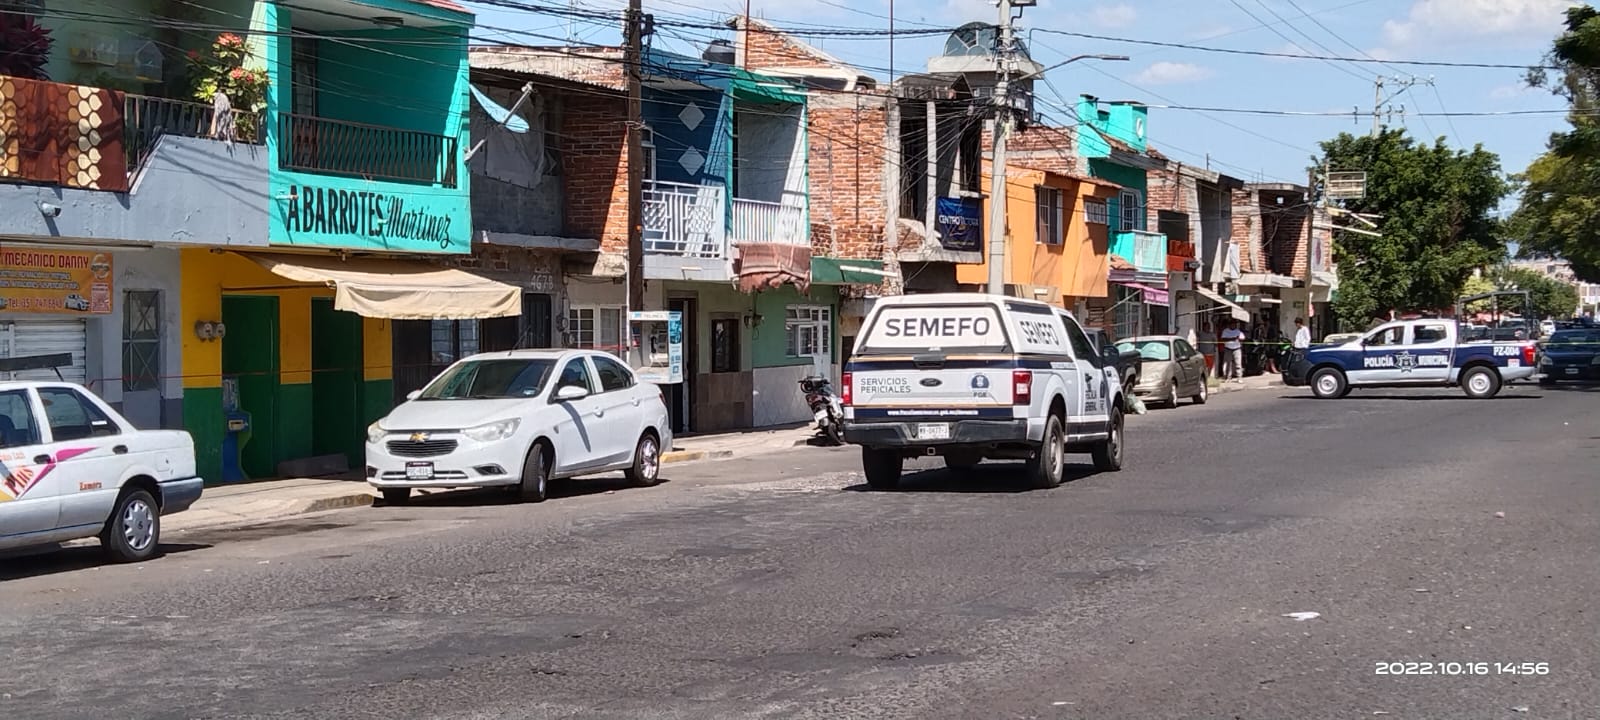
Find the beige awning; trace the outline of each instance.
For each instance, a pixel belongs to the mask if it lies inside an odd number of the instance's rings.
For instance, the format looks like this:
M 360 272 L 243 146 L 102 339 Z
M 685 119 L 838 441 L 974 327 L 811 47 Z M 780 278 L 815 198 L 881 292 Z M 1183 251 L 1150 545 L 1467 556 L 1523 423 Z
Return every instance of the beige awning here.
M 333 256 L 250 253 L 245 255 L 276 275 L 296 282 L 326 285 L 335 290 L 334 308 L 373 318 L 416 320 L 441 319 L 474 319 L 521 315 L 521 289 L 460 270 L 435 266 L 416 260 L 409 261 L 365 258 L 343 260 Z
M 1221 306 L 1229 308 L 1230 315 L 1234 319 L 1246 322 L 1250 321 L 1250 313 L 1237 304 L 1206 288 L 1196 285 L 1195 292 L 1201 296 L 1206 298 L 1212 302 Z

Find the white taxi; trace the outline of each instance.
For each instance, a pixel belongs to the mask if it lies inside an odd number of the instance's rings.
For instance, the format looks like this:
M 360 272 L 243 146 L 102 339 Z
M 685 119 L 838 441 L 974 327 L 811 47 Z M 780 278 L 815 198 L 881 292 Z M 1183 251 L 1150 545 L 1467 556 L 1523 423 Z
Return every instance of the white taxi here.
M 160 516 L 188 509 L 202 494 L 203 480 L 197 476 L 193 440 L 186 432 L 174 430 L 138 430 L 95 395 L 78 385 L 64 382 L 0 382 L 0 551 L 96 536 L 111 559 L 130 562 L 147 559 L 159 550 Z
M 416 488 L 500 487 L 530 503 L 545 500 L 548 480 L 623 470 L 632 483 L 649 486 L 657 481 L 662 450 L 672 446 L 671 424 L 660 388 L 639 381 L 632 370 L 608 353 L 582 350 L 518 350 L 475 355 L 457 362 L 368 429 L 366 478 L 391 505 L 405 503 Z

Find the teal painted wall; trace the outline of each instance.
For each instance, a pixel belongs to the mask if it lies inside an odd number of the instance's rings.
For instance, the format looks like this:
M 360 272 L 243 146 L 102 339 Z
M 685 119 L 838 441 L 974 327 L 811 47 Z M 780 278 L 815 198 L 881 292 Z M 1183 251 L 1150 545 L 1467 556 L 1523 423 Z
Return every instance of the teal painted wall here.
M 454 188 L 442 183 L 370 180 L 360 176 L 286 170 L 282 166 L 286 141 L 277 113 L 293 108 L 291 84 L 293 13 L 278 4 L 263 7 L 263 23 L 273 31 L 264 42 L 273 83 L 268 102 L 267 147 L 269 162 L 269 243 L 282 246 L 424 253 L 470 253 L 470 186 L 464 156 L 471 143 L 467 128 L 468 79 L 467 26 L 454 26 L 455 38 L 444 36 L 442 28 L 360 31 L 357 48 L 327 40 L 320 46 L 318 115 L 327 118 L 454 137 L 457 146 L 438 160 L 454 168 Z M 316 147 L 316 154 L 349 152 L 345 144 L 327 140 Z M 423 6 L 399 2 L 410 10 Z M 389 41 L 374 46 L 372 37 Z
M 1148 201 L 1146 172 L 1142 169 L 1125 166 L 1103 159 L 1091 159 L 1089 163 L 1090 172 L 1092 176 L 1114 182 L 1130 190 L 1136 190 Z M 1120 194 L 1107 200 L 1109 217 L 1114 220 L 1121 217 L 1121 202 Z M 1147 229 L 1147 213 L 1139 213 L 1137 229 Z
M 810 365 L 810 358 L 789 357 L 787 350 L 786 312 L 789 305 L 823 305 L 833 308 L 832 343 L 832 360 L 837 363 L 839 355 L 838 291 L 836 287 L 813 285 L 805 296 L 801 294 L 793 286 L 785 285 L 781 289 L 759 292 L 755 298 L 756 311 L 762 319 L 755 329 L 752 340 L 752 364 L 754 368 Z
M 1147 131 L 1148 109 L 1142 105 L 1126 103 L 1101 103 L 1087 96 L 1081 96 L 1077 105 L 1077 116 L 1097 130 L 1129 145 L 1139 152 L 1145 152 L 1147 148 Z M 1086 158 L 1105 157 L 1110 153 L 1109 144 L 1098 134 L 1087 128 L 1080 127 L 1078 134 L 1079 154 Z

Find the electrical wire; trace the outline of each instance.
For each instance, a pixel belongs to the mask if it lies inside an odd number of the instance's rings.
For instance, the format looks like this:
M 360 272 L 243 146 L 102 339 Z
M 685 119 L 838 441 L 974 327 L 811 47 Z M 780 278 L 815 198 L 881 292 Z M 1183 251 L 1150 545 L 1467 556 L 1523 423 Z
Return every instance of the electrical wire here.
M 1510 64 L 1448 61 L 1406 60 L 1393 59 L 1385 60 L 1340 56 L 1306 55 L 1291 53 L 1223 48 L 1185 43 L 1129 38 L 1053 29 L 1036 29 L 1034 32 L 1121 43 L 1182 49 L 1203 52 L 1301 60 L 1343 61 L 1355 64 L 1372 63 L 1387 65 L 1403 65 L 1487 69 L 1510 69 L 1526 71 L 1531 69 L 1560 70 L 1557 66 L 1533 64 L 1529 65 L 1514 65 Z

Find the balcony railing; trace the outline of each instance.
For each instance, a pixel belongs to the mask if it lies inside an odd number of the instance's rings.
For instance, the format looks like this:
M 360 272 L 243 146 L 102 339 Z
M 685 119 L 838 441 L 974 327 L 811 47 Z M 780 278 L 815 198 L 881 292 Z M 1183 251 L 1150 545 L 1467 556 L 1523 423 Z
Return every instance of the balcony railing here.
M 372 179 L 427 183 L 454 188 L 457 183 L 457 140 L 453 137 L 423 132 L 288 113 L 278 113 L 279 166 L 286 169 L 322 174 L 343 175 Z
M 643 222 L 643 239 L 646 252 L 696 258 L 724 258 L 729 255 L 724 209 L 724 191 L 723 187 L 652 181 L 644 183 L 644 196 L 642 200 Z
M 781 203 L 734 198 L 732 212 L 732 241 L 737 242 L 762 242 L 809 245 L 804 207 L 790 202 Z
M 1164 234 L 1137 230 L 1120 231 L 1113 234 L 1112 245 L 1112 252 L 1128 259 L 1141 271 L 1158 272 L 1165 272 L 1167 268 L 1167 238 Z
M 129 172 L 133 173 L 148 156 L 158 139 L 163 135 L 197 138 L 212 137 L 212 124 L 215 113 L 211 105 L 188 101 L 132 94 L 126 94 L 124 100 L 124 140 Z M 263 140 L 259 113 L 246 113 L 235 110 L 235 141 L 250 144 L 258 144 Z

